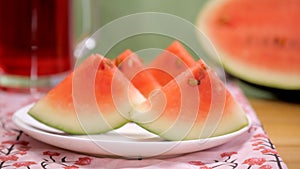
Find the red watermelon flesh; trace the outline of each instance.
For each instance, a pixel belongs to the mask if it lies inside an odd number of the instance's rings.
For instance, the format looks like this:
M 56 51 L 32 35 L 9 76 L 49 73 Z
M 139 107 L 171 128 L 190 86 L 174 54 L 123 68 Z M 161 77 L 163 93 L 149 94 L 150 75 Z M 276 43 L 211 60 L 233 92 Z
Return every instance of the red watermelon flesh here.
M 227 71 L 240 78 L 250 82 L 265 86 L 283 89 L 300 90 L 300 84 L 300 28 L 299 20 L 300 10 L 300 0 L 265 0 L 257 2 L 250 0 L 212 0 L 204 7 L 199 17 L 198 26 L 212 41 L 219 53 L 222 61 Z
M 102 133 L 120 127 L 128 122 L 130 119 L 129 113 L 132 109 L 132 107 L 139 104 L 145 100 L 138 90 L 132 86 L 130 82 L 118 69 L 111 61 L 99 55 L 92 55 L 85 60 L 77 69 L 53 89 L 44 97 L 40 100 L 30 109 L 29 114 L 39 121 L 53 127 L 72 134 L 89 134 Z
M 193 58 L 186 50 L 179 41 L 174 41 L 170 46 L 153 60 L 148 67 L 152 70 L 150 70 L 152 74 L 161 85 L 163 86 L 165 85 L 174 78 L 189 67 L 194 66 L 195 62 Z
M 122 53 L 115 59 L 114 58 L 114 63 L 121 71 L 132 83 L 143 95 L 147 98 L 152 91 L 156 89 L 161 87 L 160 85 L 156 80 L 151 73 L 148 68 L 146 68 L 141 59 L 134 53 L 130 50 L 128 50 L 130 49 L 126 50 Z
M 226 134 L 240 129 L 248 124 L 248 121 L 244 112 L 229 92 L 228 92 L 223 83 L 211 69 L 201 60 L 190 69 L 183 72 L 174 79 L 151 95 L 148 100 L 148 103 L 141 107 L 137 108 L 132 114 L 132 119 L 142 127 L 168 140 L 187 140 L 212 137 Z

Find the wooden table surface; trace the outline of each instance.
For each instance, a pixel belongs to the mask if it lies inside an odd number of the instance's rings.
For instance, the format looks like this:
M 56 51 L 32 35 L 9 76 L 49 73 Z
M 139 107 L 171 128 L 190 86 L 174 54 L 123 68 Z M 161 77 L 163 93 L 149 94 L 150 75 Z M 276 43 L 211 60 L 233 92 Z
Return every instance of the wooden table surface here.
M 279 154 L 287 165 L 289 169 L 300 169 L 300 104 L 284 102 L 280 101 L 259 99 L 253 98 L 249 98 L 250 103 L 256 112 L 264 127 L 267 133 L 275 145 Z

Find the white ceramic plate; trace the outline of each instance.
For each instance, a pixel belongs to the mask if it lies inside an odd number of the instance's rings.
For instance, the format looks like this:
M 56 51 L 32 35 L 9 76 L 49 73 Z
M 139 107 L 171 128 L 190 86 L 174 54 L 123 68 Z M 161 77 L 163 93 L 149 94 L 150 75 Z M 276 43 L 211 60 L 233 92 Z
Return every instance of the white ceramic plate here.
M 28 105 L 15 112 L 13 119 L 14 122 L 19 128 L 32 137 L 36 139 L 51 145 L 65 149 L 87 154 L 99 156 L 115 156 L 129 158 L 165 157 L 178 155 L 202 150 L 214 147 L 225 143 L 237 136 L 248 130 L 251 124 L 237 131 L 232 133 L 221 136 L 205 139 L 182 141 L 166 141 L 155 135 L 141 128 L 133 123 L 129 123 L 118 129 L 105 134 L 93 135 L 70 135 L 45 125 L 37 121 L 27 114 L 28 111 L 32 105 Z

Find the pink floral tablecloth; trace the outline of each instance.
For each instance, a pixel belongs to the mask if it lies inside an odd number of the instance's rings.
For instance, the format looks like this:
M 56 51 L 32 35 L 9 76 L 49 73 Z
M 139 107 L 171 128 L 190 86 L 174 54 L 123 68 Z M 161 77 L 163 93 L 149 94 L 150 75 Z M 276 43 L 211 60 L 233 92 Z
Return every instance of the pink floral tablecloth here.
M 288 168 L 280 157 L 271 141 L 263 129 L 259 120 L 240 89 L 233 84 L 229 84 L 228 88 L 237 99 L 253 121 L 253 125 L 248 131 L 234 139 L 220 146 L 203 151 L 183 155 L 171 158 L 163 158 L 165 159 L 154 158 L 135 160 L 130 160 L 119 158 L 97 157 L 90 156 L 69 151 L 57 148 L 36 140 L 27 135 L 16 127 L 12 121 L 12 116 L 16 110 L 26 105 L 35 101 L 34 97 L 28 94 L 23 94 L 4 91 L 0 91 L 0 169 L 22 168 L 39 169 L 52 169 L 61 168 L 66 169 L 89 168 L 127 168 L 142 168 L 146 169 L 151 168 L 159 168 L 202 169 L 223 168 L 227 169 L 234 168 L 242 169 L 253 168 L 265 169 Z

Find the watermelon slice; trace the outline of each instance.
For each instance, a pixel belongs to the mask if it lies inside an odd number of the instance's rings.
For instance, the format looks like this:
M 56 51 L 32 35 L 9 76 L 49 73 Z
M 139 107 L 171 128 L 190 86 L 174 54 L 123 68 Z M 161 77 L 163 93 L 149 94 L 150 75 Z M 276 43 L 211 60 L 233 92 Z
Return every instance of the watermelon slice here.
M 182 64 L 176 65 L 177 57 L 169 57 L 174 64 L 167 68 L 177 76 L 161 87 L 143 65 L 139 58 L 128 49 L 117 58 L 113 62 L 99 55 L 93 55 L 89 57 L 71 74 L 30 109 L 29 114 L 39 121 L 53 127 L 72 134 L 90 134 L 103 133 L 119 127 L 130 121 L 132 121 L 144 128 L 168 140 L 186 140 L 204 138 L 222 135 L 238 130 L 248 124 L 246 116 L 235 100 L 225 87 L 223 83 L 211 69 L 201 60 L 197 62 L 186 58 L 191 58 L 185 51 L 179 43 L 175 42 L 169 50 L 176 51 L 184 61 Z M 169 63 L 157 61 L 162 66 Z M 147 100 L 140 92 L 144 92 L 144 95 L 148 96 Z M 143 82 L 148 82 L 153 84 L 146 84 Z M 145 89 L 143 85 L 149 86 Z M 181 74 L 177 69 L 182 70 Z M 166 67 L 161 67 L 163 71 Z M 191 65 L 185 65 L 186 62 Z M 150 91 L 155 88 L 156 90 Z
M 140 92 L 147 98 L 152 91 L 161 87 L 159 83 L 156 80 L 151 73 L 148 68 L 146 68 L 141 59 L 134 53 L 130 50 L 128 50 L 130 49 L 126 50 L 122 53 L 115 59 L 114 58 L 114 63 L 124 74 Z
M 198 19 L 198 26 L 211 40 L 220 54 L 223 64 L 228 72 L 246 81 L 259 85 L 281 89 L 296 90 L 300 90 L 300 59 L 299 55 L 300 51 L 300 25 L 298 21 L 300 13 L 300 0 L 265 0 L 257 2 L 250 0 L 210 0 L 204 7 Z
M 187 140 L 212 137 L 226 134 L 240 129 L 248 124 L 247 118 L 244 112 L 229 92 L 228 92 L 223 83 L 211 69 L 201 60 L 190 69 L 188 69 L 169 82 L 169 83 L 150 95 L 148 102 L 137 108 L 135 110 L 132 114 L 132 120 L 134 121 L 142 127 L 168 140 Z
M 179 41 L 174 41 L 170 46 L 152 61 L 149 65 L 150 70 L 152 74 L 161 85 L 162 86 L 166 85 L 166 84 L 178 75 L 189 67 L 194 66 L 195 62 L 193 58 L 186 50 Z
M 50 126 L 72 134 L 89 134 L 102 133 L 120 127 L 128 122 L 130 119 L 129 113 L 132 109 L 132 107 L 139 104 L 145 100 L 138 90 L 132 86 L 130 82 L 111 61 L 99 55 L 92 55 L 85 60 L 77 69 L 53 89 L 44 97 L 35 104 L 33 108 L 30 109 L 29 114 L 37 120 Z

